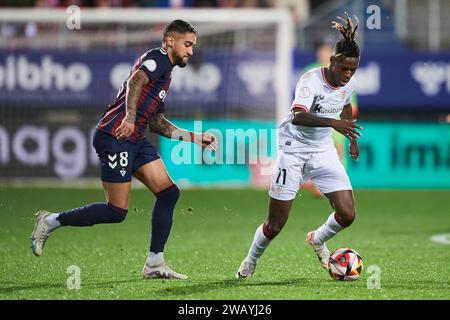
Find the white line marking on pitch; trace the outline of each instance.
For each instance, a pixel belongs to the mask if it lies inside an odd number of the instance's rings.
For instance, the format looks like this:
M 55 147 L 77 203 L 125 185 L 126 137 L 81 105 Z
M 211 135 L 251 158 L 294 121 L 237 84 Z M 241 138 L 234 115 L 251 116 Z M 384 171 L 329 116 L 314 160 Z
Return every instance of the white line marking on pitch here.
M 450 234 L 439 234 L 437 235 L 433 235 L 430 239 L 431 241 L 436 242 L 442 244 L 450 244 Z

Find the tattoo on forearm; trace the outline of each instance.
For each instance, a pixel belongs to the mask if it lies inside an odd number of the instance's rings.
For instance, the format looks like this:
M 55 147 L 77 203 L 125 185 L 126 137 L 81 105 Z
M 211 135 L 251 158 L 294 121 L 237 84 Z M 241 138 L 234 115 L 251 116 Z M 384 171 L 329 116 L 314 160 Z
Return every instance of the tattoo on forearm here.
M 142 89 L 143 85 L 148 81 L 148 77 L 143 72 L 137 71 L 129 80 L 127 84 L 126 105 L 126 121 L 134 123 L 136 119 L 136 113 L 137 105 Z
M 150 120 L 148 125 L 151 132 L 155 133 L 173 140 L 187 141 L 194 142 L 194 133 L 181 129 L 177 127 L 164 117 L 163 113 L 160 113 L 153 116 Z
M 174 131 L 179 129 L 175 126 L 163 116 L 159 114 L 156 115 L 150 119 L 149 123 L 149 127 L 150 131 L 151 131 L 162 136 L 169 138 L 171 138 Z

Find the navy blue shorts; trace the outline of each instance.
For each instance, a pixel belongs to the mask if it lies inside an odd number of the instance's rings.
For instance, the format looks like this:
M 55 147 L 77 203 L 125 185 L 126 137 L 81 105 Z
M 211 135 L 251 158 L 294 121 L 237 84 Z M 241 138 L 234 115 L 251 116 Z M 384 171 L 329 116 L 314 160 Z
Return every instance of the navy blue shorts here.
M 132 178 L 132 174 L 142 166 L 160 158 L 159 154 L 146 138 L 136 142 L 131 142 L 127 140 L 118 140 L 114 137 L 98 130 L 94 132 L 93 145 L 97 153 L 100 160 L 101 170 L 101 180 L 105 182 L 130 182 Z

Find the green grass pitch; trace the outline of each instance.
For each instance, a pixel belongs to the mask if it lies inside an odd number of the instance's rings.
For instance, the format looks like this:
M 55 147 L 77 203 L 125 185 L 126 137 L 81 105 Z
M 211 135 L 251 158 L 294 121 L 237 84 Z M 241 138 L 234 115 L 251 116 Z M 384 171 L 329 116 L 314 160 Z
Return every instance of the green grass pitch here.
M 166 260 L 176 271 L 190 275 L 188 281 L 145 280 L 141 278 L 141 269 L 146 258 L 149 244 L 150 213 L 154 198 L 150 193 L 142 189 L 133 190 L 128 218 L 120 225 L 101 225 L 85 228 L 64 228 L 55 231 L 48 241 L 41 257 L 34 257 L 31 251 L 29 238 L 34 225 L 34 213 L 38 208 L 53 211 L 68 209 L 104 199 L 103 191 L 98 189 L 35 188 L 17 188 L 2 186 L 0 190 L 0 254 L 1 258 L 0 299 L 126 299 L 177 300 L 190 299 L 209 300 L 266 299 L 273 300 L 294 299 L 450 299 L 450 245 L 432 242 L 430 236 L 450 233 L 450 190 L 422 191 L 402 191 L 356 190 L 357 218 L 353 225 L 328 242 L 331 250 L 341 247 L 352 247 L 360 253 L 365 264 L 362 278 L 354 282 L 335 282 L 321 267 L 311 248 L 304 243 L 305 233 L 323 223 L 331 211 L 328 201 L 324 198 L 316 198 L 304 190 L 296 199 L 289 221 L 280 235 L 266 250 L 253 277 L 244 281 L 235 279 L 234 275 L 252 240 L 255 229 L 265 220 L 268 198 L 266 190 L 183 190 L 174 215 L 174 223 L 165 253 Z M 80 268 L 81 289 L 73 290 L 67 289 L 68 267 L 73 265 Z M 380 271 L 381 289 L 368 289 L 369 284 L 377 272 L 369 273 L 369 266 Z

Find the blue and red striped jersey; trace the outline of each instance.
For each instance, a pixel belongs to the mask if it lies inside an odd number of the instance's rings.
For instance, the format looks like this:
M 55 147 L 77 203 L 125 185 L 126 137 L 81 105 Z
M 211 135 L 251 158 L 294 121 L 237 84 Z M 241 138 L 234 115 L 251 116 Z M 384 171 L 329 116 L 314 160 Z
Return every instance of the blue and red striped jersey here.
M 155 48 L 144 53 L 134 64 L 127 78 L 119 89 L 116 99 L 113 104 L 109 105 L 97 125 L 97 129 L 110 135 L 115 136 L 115 130 L 118 128 L 126 114 L 126 99 L 127 83 L 131 76 L 139 69 L 143 70 L 148 76 L 150 80 L 142 89 L 140 97 L 137 104 L 135 130 L 129 140 L 134 142 L 143 138 L 150 118 L 156 113 L 164 112 L 164 102 L 171 80 L 171 74 L 173 66 L 166 52 L 163 48 Z

